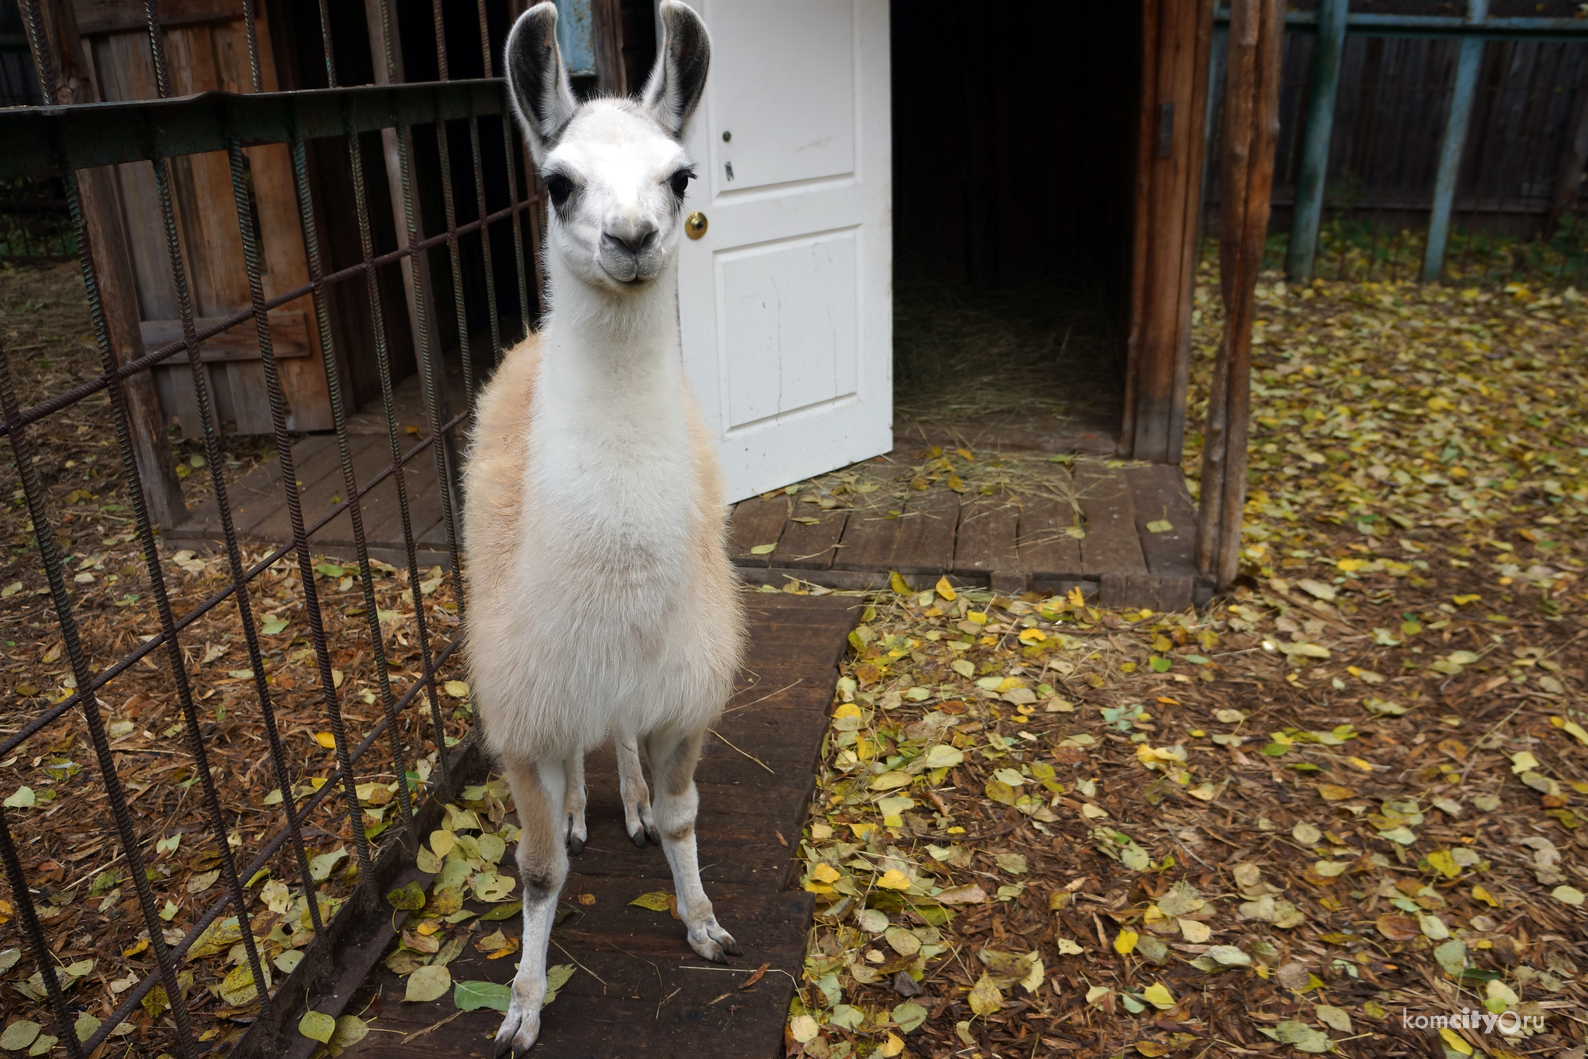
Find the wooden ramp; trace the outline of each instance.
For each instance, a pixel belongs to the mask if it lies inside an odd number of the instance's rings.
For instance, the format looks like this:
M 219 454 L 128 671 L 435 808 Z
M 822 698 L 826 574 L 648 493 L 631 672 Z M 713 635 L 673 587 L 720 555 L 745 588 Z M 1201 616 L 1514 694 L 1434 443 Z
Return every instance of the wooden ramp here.
M 813 907 L 811 895 L 797 889 L 794 854 L 814 785 L 815 768 L 846 637 L 857 617 L 853 597 L 798 597 L 781 594 L 751 596 L 751 641 L 737 692 L 707 745 L 696 774 L 701 800 L 697 829 L 702 876 L 719 920 L 746 952 L 725 969 L 707 963 L 690 951 L 678 920 L 628 903 L 643 893 L 673 889 L 666 858 L 660 848 L 636 849 L 625 834 L 612 754 L 593 754 L 587 765 L 589 842 L 573 867 L 559 905 L 570 912 L 554 930 L 550 963 L 576 963 L 580 968 L 544 1013 L 542 1034 L 533 1054 L 569 1059 L 608 1059 L 617 1055 L 665 1059 L 776 1059 L 783 1054 L 783 1026 L 802 966 Z M 450 992 L 432 1004 L 403 1003 L 404 981 L 378 964 L 347 1009 L 375 1019 L 373 1032 L 343 1056 L 391 1059 L 490 1057 L 501 1014 L 488 1010 L 463 1014 L 408 1044 L 404 1040 L 457 1014 Z M 453 979 L 508 983 L 516 970 L 516 956 L 490 961 L 469 947 L 449 966 Z M 520 936 L 521 922 L 517 916 L 498 924 L 508 936 Z M 770 966 L 754 987 L 737 989 L 764 962 Z

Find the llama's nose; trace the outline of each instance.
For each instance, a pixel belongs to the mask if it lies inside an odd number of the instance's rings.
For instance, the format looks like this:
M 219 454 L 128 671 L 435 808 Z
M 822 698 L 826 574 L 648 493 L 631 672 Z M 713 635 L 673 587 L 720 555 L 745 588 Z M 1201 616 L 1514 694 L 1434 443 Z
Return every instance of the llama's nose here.
M 649 247 L 654 240 L 658 229 L 654 221 L 647 218 L 614 220 L 605 226 L 602 237 L 604 243 L 613 249 L 620 249 L 631 255 L 636 256 Z

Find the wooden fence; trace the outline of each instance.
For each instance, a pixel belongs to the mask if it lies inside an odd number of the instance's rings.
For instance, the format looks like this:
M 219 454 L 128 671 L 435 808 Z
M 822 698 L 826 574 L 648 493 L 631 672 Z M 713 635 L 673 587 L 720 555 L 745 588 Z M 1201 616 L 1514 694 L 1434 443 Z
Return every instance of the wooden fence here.
M 1391 229 L 1426 225 L 1461 41 L 1450 37 L 1390 37 L 1353 34 L 1346 36 L 1326 174 L 1326 213 L 1377 222 Z M 1453 212 L 1457 225 L 1528 239 L 1539 233 L 1550 210 L 1561 161 L 1588 100 L 1588 41 L 1490 40 L 1484 47 L 1472 117 L 1457 181 Z M 1285 38 L 1271 232 L 1289 231 L 1299 172 L 1309 81 L 1317 35 L 1293 30 Z M 1214 51 L 1211 137 L 1221 135 L 1227 47 L 1226 34 L 1219 32 Z M 1438 3 L 1367 3 L 1355 0 L 1350 10 L 1402 14 L 1449 14 L 1463 6 Z M 1527 3 L 1514 13 L 1575 17 L 1578 3 Z M 1204 218 L 1218 215 L 1218 172 L 1209 171 Z M 1569 200 L 1573 213 L 1584 209 L 1580 191 Z M 1495 3 L 1495 14 L 1510 14 L 1510 5 Z M 1317 4 L 1295 4 L 1304 11 Z

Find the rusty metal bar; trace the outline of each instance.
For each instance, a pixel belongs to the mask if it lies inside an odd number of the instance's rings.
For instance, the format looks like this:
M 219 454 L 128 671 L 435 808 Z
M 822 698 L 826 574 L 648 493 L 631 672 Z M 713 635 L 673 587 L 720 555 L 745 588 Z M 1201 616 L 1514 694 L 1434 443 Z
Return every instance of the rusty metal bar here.
M 267 93 L 208 92 L 180 98 L 0 109 L 0 139 L 7 147 L 0 155 L 0 182 L 51 170 L 62 151 L 79 169 L 144 160 L 148 137 L 155 134 L 168 156 L 225 151 L 232 130 L 246 146 L 286 141 L 294 128 L 307 139 L 339 136 L 349 126 L 360 132 L 503 112 L 503 79 L 466 79 L 442 84 L 397 84 Z
M 348 138 L 356 214 L 370 306 L 387 435 L 394 462 L 400 457 L 400 443 L 395 413 L 389 351 L 376 272 L 372 264 L 374 260 L 367 187 L 361 148 L 356 134 L 349 133 Z M 420 578 L 411 511 L 404 474 L 398 473 L 395 481 L 411 593 L 419 588 Z M 431 704 L 439 703 L 439 696 L 431 672 L 432 668 L 430 639 L 421 599 L 415 595 L 417 635 Z M 431 718 L 436 746 L 445 751 L 445 731 L 438 709 L 432 709 Z M 439 436 L 433 436 L 439 446 Z

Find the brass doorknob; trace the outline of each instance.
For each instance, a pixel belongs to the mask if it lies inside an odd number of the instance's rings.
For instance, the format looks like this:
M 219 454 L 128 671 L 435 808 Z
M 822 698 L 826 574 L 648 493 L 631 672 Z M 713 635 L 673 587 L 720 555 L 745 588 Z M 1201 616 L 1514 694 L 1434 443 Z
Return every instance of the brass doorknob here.
M 699 240 L 705 233 L 709 224 L 704 213 L 696 211 L 687 216 L 685 223 L 685 230 L 689 238 Z

